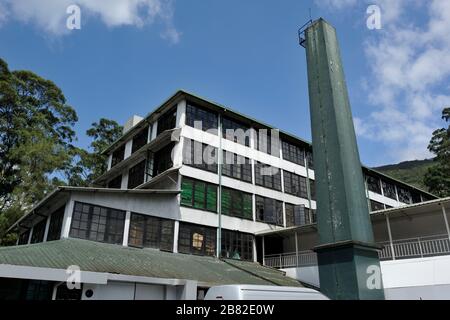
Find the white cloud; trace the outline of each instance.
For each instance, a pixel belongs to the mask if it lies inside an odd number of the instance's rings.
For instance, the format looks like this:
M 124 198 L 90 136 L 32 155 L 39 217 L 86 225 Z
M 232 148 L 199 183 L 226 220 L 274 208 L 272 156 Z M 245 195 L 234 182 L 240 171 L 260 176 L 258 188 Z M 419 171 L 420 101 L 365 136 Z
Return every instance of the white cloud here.
M 450 0 L 434 0 L 425 2 L 400 0 L 380 0 L 372 1 L 366 0 L 365 4 L 378 4 L 381 10 L 382 30 L 369 32 L 369 39 L 364 45 L 365 53 L 371 72 L 362 82 L 363 89 L 367 91 L 370 108 L 368 116 L 355 118 L 355 128 L 358 135 L 385 145 L 387 157 L 385 161 L 400 161 L 430 157 L 427 147 L 433 131 L 440 126 L 440 113 L 444 106 L 450 104 L 450 94 L 447 84 L 450 79 L 450 20 L 448 16 L 450 9 Z M 356 9 L 356 1 L 314 0 L 319 6 L 335 9 Z M 418 11 L 425 17 L 425 23 L 411 21 Z
M 338 9 L 343 9 L 347 8 L 352 7 L 358 3 L 358 1 L 356 0 L 314 0 L 315 4 L 321 8 L 329 9 L 330 10 Z
M 103 23 L 109 27 L 131 26 L 140 27 L 157 22 L 163 23 L 164 30 L 161 34 L 162 37 L 174 43 L 178 42 L 180 38 L 180 34 L 174 26 L 173 19 L 173 5 L 171 0 L 62 0 L 0 0 L 0 23 L 7 18 L 34 25 L 49 34 L 58 36 L 66 34 L 70 32 L 66 27 L 66 20 L 68 16 L 66 10 L 69 5 L 75 4 L 81 7 L 82 23 L 82 27 L 85 20 L 89 17 L 99 18 Z

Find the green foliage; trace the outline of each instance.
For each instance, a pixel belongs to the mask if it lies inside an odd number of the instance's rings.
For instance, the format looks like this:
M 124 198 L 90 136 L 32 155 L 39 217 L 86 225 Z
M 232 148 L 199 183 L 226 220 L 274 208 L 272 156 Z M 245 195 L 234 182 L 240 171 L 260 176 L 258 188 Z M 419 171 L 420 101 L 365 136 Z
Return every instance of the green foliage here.
M 424 184 L 424 177 L 430 167 L 434 165 L 433 159 L 427 159 L 425 160 L 421 160 L 407 161 L 396 164 L 383 166 L 374 169 L 399 180 L 419 188 L 423 190 L 428 191 L 428 187 Z
M 44 79 L 29 71 L 10 71 L 6 62 L 0 58 L 0 245 L 13 244 L 17 236 L 12 233 L 5 235 L 7 229 L 38 201 L 58 185 L 67 184 L 78 186 L 87 186 L 106 170 L 106 159 L 100 152 L 121 136 L 122 128 L 114 121 L 102 118 L 85 133 L 93 139 L 89 151 L 76 147 L 71 143 L 76 139 L 73 127 L 78 119 L 75 110 L 68 105 L 62 91 L 51 81 Z M 60 181 L 56 176 L 66 177 Z
M 67 178 L 69 185 L 76 186 L 89 186 L 97 178 L 106 171 L 106 156 L 100 153 L 121 136 L 122 132 L 122 127 L 115 121 L 102 118 L 98 123 L 96 122 L 92 123 L 92 127 L 86 131 L 86 134 L 93 139 L 90 145 L 91 152 L 76 147 L 73 151 L 74 161 L 70 168 L 67 171 Z
M 447 128 L 442 128 L 434 131 L 428 147 L 429 151 L 436 154 L 435 163 L 428 171 L 425 176 L 424 182 L 429 187 L 430 191 L 441 197 L 450 196 L 450 124 Z M 442 119 L 450 123 L 450 108 L 445 108 L 442 112 Z

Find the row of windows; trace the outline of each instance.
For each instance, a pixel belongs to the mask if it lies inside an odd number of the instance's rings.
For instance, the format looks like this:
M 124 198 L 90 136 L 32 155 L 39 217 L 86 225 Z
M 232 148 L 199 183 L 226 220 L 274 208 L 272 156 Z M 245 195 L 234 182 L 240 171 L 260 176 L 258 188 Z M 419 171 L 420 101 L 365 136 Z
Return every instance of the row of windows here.
M 217 230 L 216 228 L 180 222 L 179 227 L 178 252 L 183 253 L 214 256 L 216 254 L 217 236 Z M 254 239 L 253 235 L 239 232 L 222 229 L 221 246 L 221 257 L 226 258 L 253 261 L 253 245 Z
M 246 157 L 241 156 L 231 152 L 223 150 L 223 158 L 222 175 L 233 178 L 247 182 L 252 184 L 252 168 L 250 159 Z
M 175 128 L 176 124 L 176 106 L 161 116 L 158 120 L 157 131 L 157 135 L 167 130 Z M 151 130 L 150 126 L 147 126 L 133 137 L 132 142 L 131 155 L 137 151 L 147 144 Z M 124 160 L 125 154 L 125 144 L 124 144 L 112 152 L 111 168 L 119 163 Z
M 181 205 L 187 207 L 213 212 L 217 212 L 217 195 L 218 189 L 217 185 L 183 176 L 181 190 Z M 253 220 L 253 216 L 252 195 L 238 190 L 222 187 L 222 213 L 226 215 L 238 217 Z M 256 220 L 259 221 L 283 226 L 283 211 L 282 202 L 269 198 L 256 195 Z M 304 219 L 294 221 L 307 221 Z
M 255 162 L 255 184 L 261 186 L 271 189 L 275 190 L 280 191 L 282 190 L 281 183 L 281 169 L 275 167 L 269 166 L 259 162 Z
M 46 241 L 52 241 L 60 239 L 64 214 L 65 205 L 51 214 L 49 224 Z M 34 226 L 31 238 L 29 243 L 38 243 L 44 241 L 47 218 L 38 223 Z M 30 232 L 29 230 L 19 235 L 18 244 L 20 245 L 28 243 Z
M 122 244 L 124 222 L 125 220 L 124 211 L 76 202 L 74 209 L 70 236 L 72 237 L 116 244 Z M 174 228 L 174 221 L 156 217 L 133 213 L 131 215 L 128 242 L 130 246 L 153 248 L 168 251 L 173 251 Z M 179 222 L 178 253 L 215 256 L 216 252 L 217 228 Z M 222 230 L 222 238 L 221 245 L 223 257 L 237 259 L 253 260 L 253 235 L 226 230 Z M 103 230 L 104 237 L 98 237 L 99 230 Z M 85 222 L 85 228 L 80 228 L 80 222 Z M 105 218 L 100 224 L 101 218 Z M 86 232 L 80 230 L 89 230 Z
M 407 204 L 418 203 L 422 202 L 421 194 L 413 190 L 394 185 L 394 184 L 383 180 L 377 177 L 367 174 L 366 173 L 365 178 L 368 190 L 378 194 L 382 194 L 385 196 L 394 200 L 397 200 L 397 195 L 399 201 Z
M 307 225 L 312 224 L 317 222 L 315 210 L 310 209 L 302 205 L 296 205 L 285 203 L 286 221 L 286 225 L 287 227 Z
M 183 163 L 196 168 L 201 169 L 215 173 L 217 173 L 217 148 L 200 142 L 189 139 L 184 139 L 183 156 Z

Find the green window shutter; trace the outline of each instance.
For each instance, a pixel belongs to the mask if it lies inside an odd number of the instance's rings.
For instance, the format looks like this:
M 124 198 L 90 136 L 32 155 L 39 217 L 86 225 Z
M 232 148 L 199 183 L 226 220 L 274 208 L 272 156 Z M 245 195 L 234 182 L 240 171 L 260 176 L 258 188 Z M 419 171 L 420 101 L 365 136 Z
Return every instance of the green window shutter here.
M 207 193 L 206 204 L 207 208 L 205 209 L 212 211 L 217 212 L 217 187 L 214 185 L 209 185 L 208 183 L 207 188 Z
M 204 182 L 196 181 L 194 187 L 194 192 L 195 190 L 194 197 L 194 207 L 197 208 L 201 209 L 205 209 L 206 186 L 206 184 Z
M 243 194 L 235 190 L 233 190 L 231 196 L 232 215 L 235 216 L 242 217 L 243 215 Z
M 222 195 L 221 199 L 222 205 L 222 213 L 228 215 L 230 214 L 230 204 L 231 202 L 230 191 L 224 188 L 222 190 Z
M 252 201 L 252 196 L 249 194 L 244 194 L 243 197 L 243 207 L 244 205 L 243 212 L 243 216 L 246 218 L 251 219 L 253 218 Z
M 181 204 L 183 205 L 192 207 L 193 189 L 193 181 L 189 179 L 183 178 L 182 185 L 181 200 Z

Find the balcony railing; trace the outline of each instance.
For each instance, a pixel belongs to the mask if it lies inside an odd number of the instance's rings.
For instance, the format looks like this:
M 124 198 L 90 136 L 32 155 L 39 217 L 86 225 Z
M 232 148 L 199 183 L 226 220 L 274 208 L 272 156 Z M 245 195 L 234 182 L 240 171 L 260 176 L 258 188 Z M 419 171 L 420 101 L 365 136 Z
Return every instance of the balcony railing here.
M 385 242 L 381 243 L 384 247 L 382 251 L 380 251 L 380 259 L 383 260 L 430 257 L 431 256 L 450 255 L 450 241 L 448 235 L 437 235 L 439 236 L 434 236 L 397 240 L 393 241 L 391 246 L 390 242 Z M 394 257 L 392 254 L 392 248 L 394 252 Z
M 379 252 L 380 260 L 406 259 L 417 258 L 446 255 L 450 255 L 450 241 L 448 235 L 439 235 L 435 236 L 406 239 L 393 241 L 392 245 L 388 242 L 378 243 L 385 247 Z M 294 252 L 272 255 L 266 255 L 264 261 L 265 265 L 274 268 L 286 268 L 312 266 L 317 265 L 317 256 L 315 252 L 311 251 L 302 251 L 297 254 Z M 394 250 L 394 258 L 392 255 L 392 246 Z
M 308 266 L 317 265 L 317 256 L 315 252 L 311 251 L 303 251 L 297 253 L 299 254 L 293 253 L 286 253 L 282 254 L 270 255 L 265 256 L 265 265 L 270 267 L 277 268 L 284 268 L 304 266 Z

